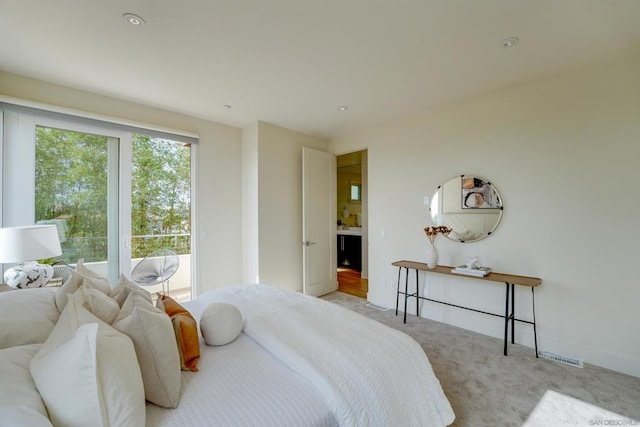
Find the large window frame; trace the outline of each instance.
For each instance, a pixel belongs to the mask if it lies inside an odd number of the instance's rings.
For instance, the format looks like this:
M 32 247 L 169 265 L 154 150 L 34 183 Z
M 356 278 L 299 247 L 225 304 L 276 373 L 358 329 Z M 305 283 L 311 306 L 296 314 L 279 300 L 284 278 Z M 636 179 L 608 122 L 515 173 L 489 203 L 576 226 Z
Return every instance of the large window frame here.
M 35 217 L 35 156 L 36 126 L 41 126 L 109 137 L 109 198 L 108 202 L 109 238 L 109 279 L 114 283 L 121 273 L 130 276 L 131 270 L 131 225 L 132 133 L 138 133 L 191 143 L 191 240 L 191 256 L 190 288 L 193 297 L 195 293 L 195 262 L 196 246 L 195 199 L 195 171 L 198 139 L 194 136 L 171 132 L 165 132 L 141 126 L 135 126 L 117 121 L 99 120 L 52 111 L 0 103 L 0 173 L 2 177 L 0 204 L 0 222 L 2 227 L 33 224 Z

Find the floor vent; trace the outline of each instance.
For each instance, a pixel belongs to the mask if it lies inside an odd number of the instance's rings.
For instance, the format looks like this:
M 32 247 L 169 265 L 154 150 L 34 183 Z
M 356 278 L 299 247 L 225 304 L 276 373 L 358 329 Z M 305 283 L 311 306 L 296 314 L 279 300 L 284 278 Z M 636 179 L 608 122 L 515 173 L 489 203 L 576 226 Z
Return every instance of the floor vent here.
M 383 307 L 372 303 L 369 303 L 365 306 L 381 311 L 386 311 L 390 309 L 388 308 Z
M 555 361 L 576 367 L 583 368 L 583 363 L 581 360 L 573 359 L 545 351 L 540 351 L 538 354 L 540 357 Z

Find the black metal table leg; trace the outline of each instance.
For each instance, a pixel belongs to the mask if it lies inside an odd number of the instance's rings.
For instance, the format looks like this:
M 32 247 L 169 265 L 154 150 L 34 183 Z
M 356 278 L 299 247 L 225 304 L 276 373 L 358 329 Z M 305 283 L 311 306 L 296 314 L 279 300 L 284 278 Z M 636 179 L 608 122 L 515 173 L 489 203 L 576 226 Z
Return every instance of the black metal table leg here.
M 406 323 L 407 310 L 408 290 L 408 288 L 409 268 L 406 268 L 405 277 L 405 292 L 404 311 L 404 318 L 403 323 Z
M 506 293 L 505 312 L 505 316 L 504 314 L 505 320 L 504 342 L 504 356 L 507 356 L 508 337 L 509 315 L 509 289 L 510 291 L 509 283 L 506 283 Z
M 420 301 L 419 294 L 419 280 L 418 275 L 419 271 L 417 269 L 415 270 L 416 274 L 416 316 L 420 317 L 419 316 L 419 299 Z
M 400 292 L 400 283 L 401 273 L 402 267 L 399 267 L 398 274 L 397 286 L 396 305 L 396 309 L 395 314 L 397 317 L 398 313 L 399 298 Z
M 532 292 L 532 298 L 533 318 L 533 322 L 534 338 L 534 342 L 536 358 L 539 358 L 538 353 L 537 334 L 536 327 L 535 306 L 535 298 L 534 287 L 531 288 Z
M 511 325 L 511 343 L 515 345 L 515 293 L 514 284 L 511 284 L 511 316 L 512 320 Z
M 420 295 L 419 282 L 419 272 L 422 271 L 449 274 L 449 271 L 442 269 L 430 270 L 425 264 L 408 261 L 399 261 L 392 264 L 399 267 L 396 298 L 396 317 L 399 310 L 399 298 L 401 293 L 405 295 L 403 321 L 407 323 L 407 315 L 408 297 L 416 297 L 416 316 L 420 316 L 420 300 L 432 302 L 485 314 L 504 319 L 504 356 L 508 356 L 509 336 L 509 322 L 511 322 L 511 344 L 515 344 L 515 323 L 519 322 L 533 325 L 535 353 L 538 359 L 537 326 L 535 308 L 535 287 L 541 284 L 541 279 L 530 277 L 509 275 L 500 273 L 496 275 L 494 280 L 490 277 L 482 279 L 505 284 L 505 308 L 504 313 L 490 312 L 467 307 L 436 299 L 430 298 L 426 295 L 427 289 L 427 278 L 423 284 L 423 295 Z M 515 311 L 515 285 L 532 287 L 532 295 L 533 321 L 516 318 Z M 416 286 L 415 293 L 408 294 L 410 268 L 416 270 Z M 405 277 L 404 292 L 401 291 L 402 269 L 405 268 Z

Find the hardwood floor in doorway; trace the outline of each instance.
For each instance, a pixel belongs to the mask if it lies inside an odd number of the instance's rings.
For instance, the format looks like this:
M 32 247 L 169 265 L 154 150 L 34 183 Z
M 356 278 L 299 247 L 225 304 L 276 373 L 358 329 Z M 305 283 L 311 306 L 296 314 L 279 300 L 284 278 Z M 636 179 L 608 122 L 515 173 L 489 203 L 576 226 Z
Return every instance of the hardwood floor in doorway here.
M 361 274 L 360 271 L 344 268 L 338 268 L 337 277 L 338 275 L 338 287 L 339 291 L 353 295 L 362 298 L 366 299 L 368 290 L 368 280 L 361 278 Z

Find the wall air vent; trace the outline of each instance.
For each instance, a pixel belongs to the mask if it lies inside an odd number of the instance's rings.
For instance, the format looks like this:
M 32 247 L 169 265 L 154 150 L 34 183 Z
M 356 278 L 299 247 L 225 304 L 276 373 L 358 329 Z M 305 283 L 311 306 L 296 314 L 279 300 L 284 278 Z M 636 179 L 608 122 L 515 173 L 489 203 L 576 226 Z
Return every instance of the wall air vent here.
M 385 307 L 379 306 L 378 305 L 371 303 L 369 303 L 365 306 L 381 311 L 386 311 L 390 309 Z
M 583 362 L 577 359 L 573 359 L 546 351 L 541 351 L 538 353 L 539 357 L 540 357 L 555 361 L 576 367 L 583 368 Z

